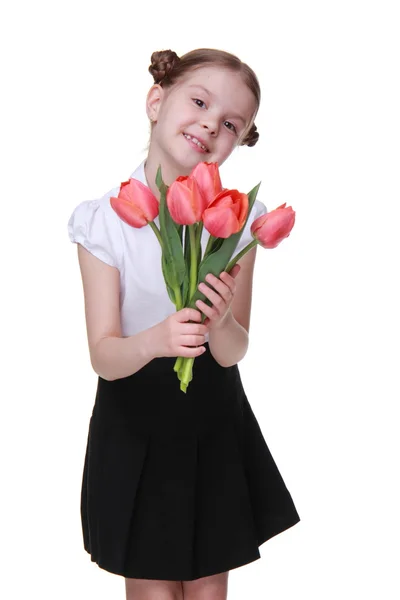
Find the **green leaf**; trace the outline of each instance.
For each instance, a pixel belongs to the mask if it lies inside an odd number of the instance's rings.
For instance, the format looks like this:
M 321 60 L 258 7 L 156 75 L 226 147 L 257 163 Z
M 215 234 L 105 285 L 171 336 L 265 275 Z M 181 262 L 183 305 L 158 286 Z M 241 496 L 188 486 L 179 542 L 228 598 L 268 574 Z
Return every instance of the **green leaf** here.
M 164 182 L 163 183 L 161 168 L 161 164 L 158 168 L 156 176 L 156 184 L 161 193 L 166 193 L 167 189 L 168 189 Z
M 214 238 L 213 242 L 212 243 L 211 249 L 208 254 L 207 256 L 219 250 L 222 245 L 224 241 L 224 238 Z
M 198 284 L 205 281 L 205 278 L 208 273 L 211 273 L 218 278 L 220 274 L 224 270 L 230 261 L 243 233 L 248 220 L 258 192 L 261 183 L 254 187 L 248 195 L 249 202 L 249 206 L 246 220 L 241 230 L 237 233 L 232 235 L 228 238 L 215 238 L 218 240 L 223 239 L 219 248 L 206 256 L 201 262 L 198 273 L 198 279 L 195 293 L 190 301 L 190 307 L 195 307 L 195 303 L 198 298 L 210 305 L 210 303 L 198 289 Z
M 182 306 L 185 307 L 187 306 L 189 294 L 190 285 L 190 281 L 188 273 L 186 273 L 184 279 L 182 286 Z
M 169 298 L 176 307 L 176 302 L 174 290 L 170 287 L 167 281 L 166 271 L 165 258 L 164 254 L 162 254 L 162 271 L 164 278 Z
M 178 224 L 174 222 L 177 228 L 177 229 L 181 243 L 181 246 L 183 243 L 183 228 L 184 226 L 180 224 Z
M 179 258 L 175 256 L 167 249 L 164 253 L 164 272 L 163 272 L 165 280 L 172 288 L 181 288 L 184 280 L 185 274 L 184 261 L 182 252 L 182 261 L 179 261 Z
M 160 166 L 157 173 L 156 181 L 160 191 L 160 204 L 159 211 L 160 233 L 163 243 L 163 252 L 164 256 L 163 271 L 165 282 L 172 288 L 181 287 L 185 276 L 185 263 L 181 239 L 181 234 L 178 229 L 177 225 L 171 217 L 166 200 L 166 196 L 168 188 L 162 180 L 161 171 Z

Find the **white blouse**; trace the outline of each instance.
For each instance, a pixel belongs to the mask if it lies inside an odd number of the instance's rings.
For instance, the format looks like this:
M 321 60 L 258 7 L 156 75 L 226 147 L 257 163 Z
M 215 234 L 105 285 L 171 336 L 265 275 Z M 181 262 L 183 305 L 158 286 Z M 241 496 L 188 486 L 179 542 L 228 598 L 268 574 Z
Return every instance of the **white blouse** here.
M 110 205 L 110 197 L 117 197 L 120 189 L 118 185 L 99 199 L 82 201 L 74 210 L 68 222 L 68 231 L 71 242 L 79 243 L 95 256 L 107 264 L 117 268 L 120 274 L 120 308 L 122 337 L 130 336 L 157 324 L 177 310 L 168 295 L 161 268 L 161 247 L 152 229 L 147 225 L 142 228 L 133 228 L 120 219 Z M 233 258 L 253 239 L 250 232 L 251 223 L 258 217 L 267 212 L 266 206 L 260 201 L 256 199 L 240 240 L 234 252 Z M 143 161 L 130 177 L 148 185 L 146 180 Z M 201 245 L 204 254 L 210 233 L 203 227 Z M 159 216 L 154 221 L 159 228 Z

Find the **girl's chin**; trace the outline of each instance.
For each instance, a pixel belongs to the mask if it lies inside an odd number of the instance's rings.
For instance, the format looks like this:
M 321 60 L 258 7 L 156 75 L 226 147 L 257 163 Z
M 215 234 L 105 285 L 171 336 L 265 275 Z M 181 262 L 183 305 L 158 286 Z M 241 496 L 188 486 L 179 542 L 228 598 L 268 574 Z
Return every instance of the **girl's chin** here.
M 189 174 L 194 167 L 201 162 L 213 162 L 205 155 L 199 155 L 197 156 L 191 156 L 177 157 L 176 164 L 178 164 L 183 174 Z
M 190 164 L 195 165 L 201 162 L 211 162 L 211 153 L 202 151 L 197 147 L 195 146 L 182 135 L 182 140 L 183 144 L 180 144 L 179 150 L 179 154 L 182 164 Z

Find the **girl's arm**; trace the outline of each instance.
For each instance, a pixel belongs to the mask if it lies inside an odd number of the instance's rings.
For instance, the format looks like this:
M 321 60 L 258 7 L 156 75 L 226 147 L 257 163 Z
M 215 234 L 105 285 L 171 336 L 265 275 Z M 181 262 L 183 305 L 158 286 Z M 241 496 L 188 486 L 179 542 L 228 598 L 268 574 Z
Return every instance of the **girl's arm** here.
M 256 257 L 257 245 L 242 257 L 238 262 L 241 267 L 240 271 L 235 279 L 236 283 L 236 291 L 227 317 L 220 327 L 210 329 L 209 338 L 209 343 L 210 351 L 217 362 L 224 367 L 229 367 L 239 362 L 245 355 L 248 349 L 252 296 L 252 289 L 254 266 Z
M 222 325 L 217 328 L 211 329 L 209 335 L 209 345 L 210 351 L 216 361 L 223 367 L 229 367 L 239 362 L 245 355 L 247 351 L 249 340 L 248 332 L 237 321 L 230 310 Z
M 121 337 L 121 321 L 119 304 L 120 286 L 120 277 L 118 269 L 110 266 L 94 256 L 80 244 L 78 244 L 78 256 L 83 285 L 86 323 L 91 364 L 95 372 L 102 378 L 110 381 L 128 376 L 139 370 L 154 358 L 152 351 L 153 327 L 129 337 Z

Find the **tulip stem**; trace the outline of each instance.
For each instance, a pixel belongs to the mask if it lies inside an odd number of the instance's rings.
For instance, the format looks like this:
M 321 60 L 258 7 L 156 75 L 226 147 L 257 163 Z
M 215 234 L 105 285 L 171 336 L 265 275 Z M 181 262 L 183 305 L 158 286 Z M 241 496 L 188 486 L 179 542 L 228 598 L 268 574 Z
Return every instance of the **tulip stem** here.
M 181 382 L 180 387 L 181 391 L 186 392 L 188 386 L 193 377 L 193 364 L 195 359 L 192 357 L 186 357 L 182 365 L 182 369 L 180 375 L 180 380 Z
M 259 243 L 256 239 L 253 239 L 242 251 L 229 262 L 227 266 L 224 270 L 228 273 L 230 272 L 230 271 L 236 263 L 237 262 L 250 250 Z
M 153 221 L 148 222 L 148 223 L 154 232 L 161 246 L 162 249 L 163 247 L 163 243 L 160 231 L 154 221 Z
M 203 228 L 204 223 L 201 221 L 197 223 L 197 235 L 196 240 L 197 244 L 200 248 L 200 256 L 201 254 L 201 240 Z
M 189 225 L 190 243 L 190 279 L 189 298 L 192 298 L 196 290 L 197 280 L 197 251 L 196 234 L 195 225 Z
M 177 358 L 174 365 L 174 371 L 178 373 L 180 373 L 179 372 L 181 368 L 183 360 L 184 362 L 184 357 L 177 357 Z
M 181 310 L 183 308 L 182 303 L 182 298 L 180 286 L 177 286 L 173 288 L 173 290 L 175 297 L 175 303 L 177 311 Z
M 204 255 L 204 259 L 207 257 L 212 248 L 213 242 L 214 244 L 215 237 L 210 234 L 207 245 L 205 251 Z
M 201 221 L 196 227 L 196 224 L 188 225 L 190 244 L 190 269 L 189 298 L 192 298 L 196 291 L 197 281 L 198 275 L 197 271 L 198 263 L 198 249 L 199 245 L 201 254 L 201 247 L 200 243 L 203 223 Z M 186 392 L 188 385 L 192 378 L 192 370 L 194 359 L 192 358 L 188 358 L 178 357 L 175 362 L 174 367 L 174 371 L 178 373 L 178 377 L 181 383 L 180 386 L 181 391 Z

